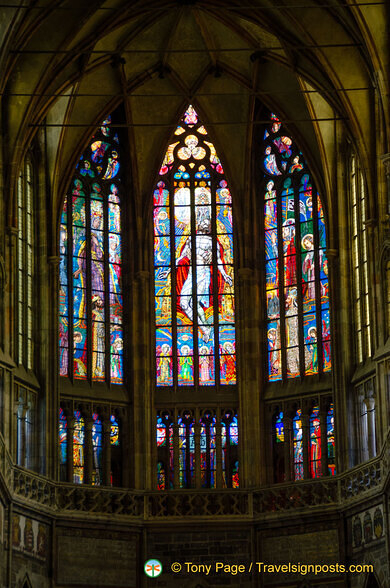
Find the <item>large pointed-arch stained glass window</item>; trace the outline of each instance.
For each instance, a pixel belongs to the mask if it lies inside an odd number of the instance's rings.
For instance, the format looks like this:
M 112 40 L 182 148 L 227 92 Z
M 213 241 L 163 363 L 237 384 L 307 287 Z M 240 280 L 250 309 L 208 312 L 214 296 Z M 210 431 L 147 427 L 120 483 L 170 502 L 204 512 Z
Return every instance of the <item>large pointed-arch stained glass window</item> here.
M 119 138 L 111 126 L 111 117 L 107 117 L 93 137 L 78 163 L 63 205 L 60 229 L 60 317 L 59 321 L 60 375 L 69 376 L 77 380 L 104 381 L 119 384 L 123 383 L 123 344 L 122 321 L 121 266 L 121 225 L 120 198 L 122 187 Z
M 202 123 L 193 107 L 189 106 L 176 129 L 173 141 L 168 147 L 154 194 L 154 249 L 156 328 L 156 386 L 228 385 L 236 384 L 234 305 L 233 231 L 231 196 L 221 163 Z
M 314 186 L 312 177 L 302 154 L 276 115 L 271 113 L 270 121 L 265 130 L 262 147 L 262 169 L 264 176 L 264 212 L 268 356 L 268 380 L 273 381 L 326 372 L 331 370 L 328 271 L 324 214 L 321 199 Z

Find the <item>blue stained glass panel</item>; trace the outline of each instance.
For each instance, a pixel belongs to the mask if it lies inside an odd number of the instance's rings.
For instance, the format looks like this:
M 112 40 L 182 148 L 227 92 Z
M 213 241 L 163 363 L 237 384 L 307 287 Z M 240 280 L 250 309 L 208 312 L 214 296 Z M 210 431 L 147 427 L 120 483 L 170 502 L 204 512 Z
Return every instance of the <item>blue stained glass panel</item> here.
M 120 205 L 109 202 L 109 231 L 113 233 L 120 233 L 121 229 Z
M 278 257 L 278 238 L 276 230 L 270 230 L 265 232 L 265 246 L 266 260 L 277 259 Z
M 59 415 L 59 434 L 60 456 L 60 464 L 64 466 L 67 462 L 67 420 L 64 412 L 62 408 L 60 408 Z
M 120 264 L 121 262 L 121 236 L 118 234 L 109 233 L 109 263 Z
M 119 446 L 119 427 L 118 422 L 115 416 L 111 414 L 110 420 L 111 424 L 110 437 L 110 444 L 114 446 Z
M 217 205 L 216 209 L 217 219 L 217 233 L 231 233 L 233 232 L 232 210 L 231 206 L 223 206 Z
M 284 442 L 284 433 L 283 416 L 283 412 L 281 412 L 276 416 L 275 427 L 276 441 L 277 443 Z
M 170 233 L 170 212 L 168 207 L 155 207 L 154 212 L 154 233 L 156 236 L 169 235 Z

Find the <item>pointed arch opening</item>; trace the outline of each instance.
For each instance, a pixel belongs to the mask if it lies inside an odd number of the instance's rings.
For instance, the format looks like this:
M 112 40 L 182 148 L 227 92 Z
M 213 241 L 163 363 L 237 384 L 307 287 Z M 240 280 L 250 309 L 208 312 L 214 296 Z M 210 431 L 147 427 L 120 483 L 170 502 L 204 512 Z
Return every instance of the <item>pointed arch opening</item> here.
M 123 384 L 123 346 L 121 277 L 122 267 L 121 203 L 123 187 L 120 138 L 112 125 L 112 116 L 107 116 L 95 133 L 79 160 L 65 198 L 61 215 L 60 233 L 59 344 L 60 349 L 59 374 L 72 380 Z
M 264 236 L 268 355 L 268 381 L 272 382 L 324 373 L 331 371 L 329 287 L 325 221 L 322 201 L 315 187 L 312 175 L 300 150 L 276 114 L 269 113 L 269 122 L 265 127 L 261 145 L 261 170 L 263 174 L 264 200 Z
M 191 104 L 185 112 L 175 131 L 173 140 L 168 146 L 154 193 L 154 262 L 155 284 L 156 350 L 156 383 L 157 387 L 196 386 L 223 386 L 236 384 L 236 359 L 233 230 L 232 199 L 221 162 L 203 124 L 194 108 Z

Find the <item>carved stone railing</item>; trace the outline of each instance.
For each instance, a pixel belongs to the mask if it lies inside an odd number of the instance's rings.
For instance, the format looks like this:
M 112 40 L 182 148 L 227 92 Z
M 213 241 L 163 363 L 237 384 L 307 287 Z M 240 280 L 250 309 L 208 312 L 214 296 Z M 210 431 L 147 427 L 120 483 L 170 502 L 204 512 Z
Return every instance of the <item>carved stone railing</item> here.
M 86 512 L 90 513 L 114 515 L 125 515 L 133 517 L 139 517 L 143 516 L 144 510 L 144 495 L 130 490 L 125 490 L 75 485 L 69 484 L 57 484 L 56 493 L 56 508 L 61 511 Z
M 50 508 L 55 508 L 56 502 L 55 484 L 46 478 L 14 466 L 14 494 L 19 497 Z
M 147 498 L 148 510 L 146 514 L 148 518 L 187 517 L 249 516 L 249 501 L 250 493 L 241 490 L 211 491 L 206 490 L 197 492 L 183 490 L 181 491 L 172 491 L 164 493 L 159 492 L 147 494 Z
M 305 508 L 322 507 L 330 505 L 337 505 L 338 501 L 338 482 L 337 478 L 326 478 L 313 481 L 303 481 L 292 484 L 282 484 L 274 486 L 264 490 L 257 490 L 253 491 L 253 512 L 255 516 L 260 514 L 294 510 L 301 508 Z
M 132 519 L 160 521 L 185 517 L 195 518 L 222 517 L 253 519 L 264 516 L 270 517 L 274 514 L 293 513 L 300 509 L 316 509 L 335 508 L 353 503 L 383 491 L 390 477 L 390 433 L 380 454 L 374 459 L 337 476 L 279 484 L 263 488 L 247 490 L 240 489 L 210 490 L 174 490 L 166 492 L 151 492 L 55 482 L 18 466 L 14 465 L 1 435 L 0 436 L 0 481 L 3 487 L 16 502 L 54 514 L 70 514 L 123 517 L 128 517 Z
M 390 473 L 390 432 L 378 456 L 344 473 L 339 477 L 340 493 L 340 499 L 344 501 L 358 499 L 363 495 L 367 495 L 368 492 L 373 492 L 384 485 Z

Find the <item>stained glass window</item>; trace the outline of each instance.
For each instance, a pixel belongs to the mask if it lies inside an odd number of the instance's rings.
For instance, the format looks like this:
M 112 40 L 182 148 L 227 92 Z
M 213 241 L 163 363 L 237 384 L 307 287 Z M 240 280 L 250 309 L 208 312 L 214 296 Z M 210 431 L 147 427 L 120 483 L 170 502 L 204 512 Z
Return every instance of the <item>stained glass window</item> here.
M 367 229 L 366 224 L 367 218 L 367 206 L 364 177 L 362 172 L 359 167 L 356 156 L 353 154 L 351 158 L 350 169 L 350 180 L 352 212 L 351 218 L 352 242 L 353 282 L 354 290 L 353 294 L 355 305 L 356 345 L 357 361 L 361 364 L 366 358 L 371 356 L 371 337 L 369 291 L 368 260 L 367 237 Z
M 154 255 L 155 277 L 156 344 L 156 386 L 229 385 L 236 384 L 233 245 L 232 200 L 221 162 L 195 109 L 189 105 L 176 130 L 173 141 L 169 146 L 159 173 L 160 177 L 154 192 Z
M 216 417 L 211 412 L 207 412 L 201 419 L 200 436 L 201 482 L 202 487 L 209 488 L 216 488 Z
M 302 432 L 301 409 L 297 409 L 296 414 L 293 420 L 293 446 L 294 468 L 294 479 L 299 480 L 303 479 L 303 445 Z
M 178 417 L 178 426 L 179 430 L 178 434 L 179 438 L 179 474 L 180 488 L 193 488 L 195 485 L 195 434 L 193 418 L 189 412 L 184 412 L 182 417 Z
M 335 475 L 336 471 L 335 466 L 335 447 L 334 424 L 334 411 L 333 404 L 331 404 L 327 413 L 327 440 L 328 462 L 328 467 L 329 475 Z
M 116 415 L 111 415 L 110 420 L 111 424 L 110 437 L 110 441 L 111 445 L 115 446 L 119 446 L 119 427 L 118 422 L 115 416 Z
M 122 179 L 120 159 L 120 148 L 118 136 L 111 127 L 111 117 L 107 117 L 92 138 L 78 163 L 63 205 L 60 229 L 60 316 L 59 321 L 60 375 L 67 376 L 80 380 L 104 381 L 119 384 L 123 383 L 123 347 L 121 273 L 121 221 L 120 200 L 122 189 Z
M 92 481 L 92 485 L 98 485 L 102 484 L 102 454 L 103 446 L 102 439 L 103 433 L 102 424 L 97 413 L 93 413 L 92 418 L 93 418 L 92 431 L 93 460 Z
M 224 485 L 226 487 L 239 488 L 239 473 L 238 450 L 238 422 L 237 415 L 229 411 L 224 414 L 222 421 L 222 469 Z
M 18 178 L 17 191 L 17 226 L 18 232 L 17 247 L 18 263 L 17 286 L 17 294 L 18 312 L 17 316 L 18 346 L 18 362 L 31 370 L 33 366 L 33 341 L 32 337 L 33 315 L 33 290 L 34 256 L 33 207 L 33 169 L 31 160 L 28 156 L 24 162 Z
M 67 419 L 65 414 L 62 408 L 60 408 L 59 417 L 59 439 L 60 461 L 60 477 L 61 481 L 66 481 L 67 457 Z
M 328 271 L 325 224 L 322 203 L 302 154 L 276 115 L 272 113 L 263 137 L 262 168 L 264 175 L 264 209 L 268 360 L 268 380 L 273 381 L 330 371 L 331 366 L 330 349 L 330 332 Z
M 190 411 L 185 410 L 177 418 L 177 438 L 174 440 L 174 420 L 168 411 L 158 414 L 156 430 L 157 454 L 157 488 L 164 491 L 175 487 L 184 488 L 194 488 L 196 484 L 197 467 L 200 481 L 199 487 L 207 488 L 228 487 L 239 488 L 238 457 L 238 426 L 237 415 L 231 411 L 224 412 L 218 423 L 215 410 L 206 410 L 200 418 L 198 427 L 195 426 L 195 420 Z M 175 483 L 175 469 L 178 463 L 178 479 Z M 200 459 L 197 465 L 196 459 L 197 451 Z
M 316 478 L 321 476 L 321 430 L 319 412 L 319 407 L 315 406 L 312 411 L 310 418 L 310 443 L 309 447 L 310 453 L 310 474 L 312 478 Z
M 74 483 L 79 484 L 83 483 L 84 475 L 84 420 L 81 415 L 80 411 L 74 411 L 74 422 L 73 445 L 73 479 Z
M 276 417 L 275 425 L 276 435 L 276 441 L 277 443 L 284 442 L 284 435 L 283 416 L 283 412 L 280 412 Z
M 157 490 L 166 490 L 169 488 L 173 488 L 174 482 L 173 474 L 174 470 L 173 434 L 173 422 L 169 413 L 165 411 L 162 415 L 157 417 L 157 425 L 156 434 L 158 459 L 157 470 Z

